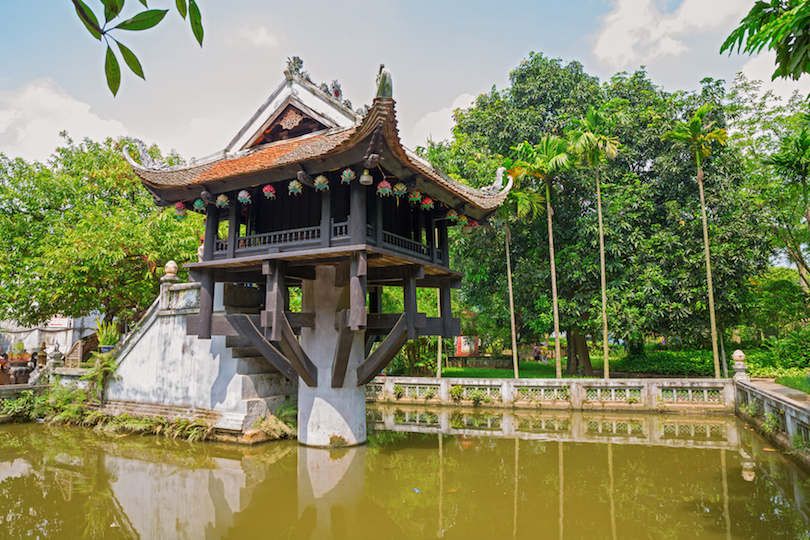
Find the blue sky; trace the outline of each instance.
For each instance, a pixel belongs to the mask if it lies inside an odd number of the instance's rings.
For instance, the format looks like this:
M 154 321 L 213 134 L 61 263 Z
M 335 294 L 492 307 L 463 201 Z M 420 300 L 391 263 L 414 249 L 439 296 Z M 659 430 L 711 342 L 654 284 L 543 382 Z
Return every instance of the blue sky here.
M 773 62 L 769 52 L 758 57 L 719 55 L 719 45 L 753 4 L 753 0 L 537 0 L 533 1 L 377 0 L 318 1 L 236 0 L 199 0 L 205 29 L 204 48 L 198 47 L 185 21 L 174 11 L 153 31 L 117 34 L 121 41 L 135 51 L 145 68 L 145 82 L 124 70 L 119 96 L 113 98 L 106 87 L 103 72 L 104 49 L 80 24 L 69 0 L 0 0 L 0 153 L 44 161 L 59 143 L 58 132 L 67 129 L 73 138 L 132 135 L 167 150 L 176 148 L 184 158 L 199 157 L 221 150 L 281 81 L 287 56 L 299 55 L 315 82 L 341 81 L 345 96 L 357 107 L 372 100 L 378 64 L 385 63 L 393 74 L 401 136 L 408 146 L 420 145 L 429 135 L 438 140 L 449 136 L 452 108 L 469 104 L 474 96 L 508 84 L 508 72 L 532 51 L 584 64 L 586 71 L 605 80 L 618 71 L 632 71 L 644 65 L 655 82 L 668 90 L 694 90 L 706 75 L 730 80 L 742 69 L 750 78 L 769 79 Z M 796 88 L 807 94 L 810 83 L 777 83 L 776 90 L 784 95 Z M 150 8 L 174 8 L 175 0 L 149 0 Z M 137 0 L 127 0 L 127 9 L 134 13 L 141 7 Z M 96 0 L 85 0 L 93 9 L 101 4 Z

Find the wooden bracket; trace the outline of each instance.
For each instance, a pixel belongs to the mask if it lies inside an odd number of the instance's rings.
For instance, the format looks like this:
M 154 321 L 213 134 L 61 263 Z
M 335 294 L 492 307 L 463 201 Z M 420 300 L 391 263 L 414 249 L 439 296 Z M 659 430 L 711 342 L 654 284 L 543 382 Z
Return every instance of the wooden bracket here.
M 307 385 L 311 387 L 317 387 L 317 369 L 302 348 L 289 323 L 285 315 L 282 311 L 278 318 L 280 334 L 280 339 L 279 344 L 283 353 L 298 374 Z
M 383 368 L 388 364 L 399 351 L 407 339 L 406 314 L 402 314 L 399 319 L 390 332 L 383 341 L 377 348 L 361 365 L 357 367 L 357 386 L 363 386 L 373 379 L 379 372 Z
M 224 316 L 232 327 L 238 330 L 239 334 L 248 339 L 253 346 L 260 351 L 263 356 L 286 377 L 292 381 L 297 381 L 299 375 L 287 358 L 265 339 L 261 330 L 256 326 L 248 315 L 242 314 L 229 314 Z
M 350 317 L 350 310 L 342 310 L 337 315 L 336 319 L 338 330 L 338 339 L 332 366 L 332 373 L 331 388 L 339 388 L 343 387 L 344 381 L 353 340 L 354 334 L 348 325 L 348 320 Z

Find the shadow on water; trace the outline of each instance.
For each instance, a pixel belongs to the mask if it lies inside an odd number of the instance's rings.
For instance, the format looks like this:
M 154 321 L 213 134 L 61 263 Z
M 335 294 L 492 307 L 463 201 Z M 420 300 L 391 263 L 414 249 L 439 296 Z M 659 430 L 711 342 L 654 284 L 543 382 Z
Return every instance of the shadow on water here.
M 809 476 L 735 418 L 546 412 L 502 412 L 375 407 L 368 411 L 369 443 L 362 447 L 337 450 L 312 449 L 286 442 L 244 447 L 136 436 L 114 436 L 83 429 L 28 425 L 3 426 L 0 437 L 0 538 L 348 538 L 598 538 L 703 539 L 810 538 Z

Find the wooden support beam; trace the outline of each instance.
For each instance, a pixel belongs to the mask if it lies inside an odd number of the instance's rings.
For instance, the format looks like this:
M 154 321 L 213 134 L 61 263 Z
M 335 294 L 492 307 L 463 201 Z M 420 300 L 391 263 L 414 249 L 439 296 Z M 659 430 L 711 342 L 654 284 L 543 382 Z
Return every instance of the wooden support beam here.
M 439 289 L 439 298 L 440 312 L 443 328 L 442 337 L 447 338 L 453 337 L 452 330 L 452 317 L 451 294 L 449 283 L 443 283 Z
M 425 234 L 430 256 L 433 263 L 436 264 L 438 260 L 438 256 L 436 242 L 436 223 L 434 217 L 433 210 L 425 215 L 426 225 L 426 232 Z
M 342 310 L 336 316 L 336 325 L 338 328 L 338 339 L 332 366 L 332 373 L 331 388 L 342 388 L 344 383 L 345 375 L 351 350 L 354 334 L 348 324 L 350 314 L 350 310 Z
M 206 208 L 206 218 L 204 238 L 204 250 L 203 261 L 210 261 L 214 259 L 214 254 L 215 246 L 218 234 L 218 228 L 220 212 L 219 208 L 214 204 L 208 204 Z
M 350 311 L 348 320 L 348 324 L 352 331 L 357 331 L 362 329 L 366 326 L 367 320 L 367 308 L 366 301 L 368 265 L 367 264 L 366 252 L 362 251 L 353 253 L 351 262 L 350 271 L 349 291 L 350 295 Z
M 239 335 L 248 339 L 253 347 L 259 350 L 266 360 L 282 373 L 286 377 L 292 381 L 297 381 L 299 375 L 287 358 L 265 339 L 262 330 L 257 326 L 252 318 L 244 314 L 229 314 L 224 317 L 231 326 L 238 331 Z
M 291 312 L 285 309 L 284 313 L 290 325 L 294 330 L 302 328 L 315 328 L 315 313 L 305 312 Z M 267 328 L 272 328 L 272 317 L 270 313 L 263 309 L 260 314 L 260 326 Z
M 305 383 L 311 387 L 317 387 L 317 383 L 318 377 L 317 368 L 312 362 L 302 348 L 289 323 L 283 311 L 279 318 L 280 333 L 281 337 L 279 344 L 283 353 L 288 360 Z
M 416 266 L 408 264 L 409 265 L 403 265 L 379 267 L 372 267 L 368 268 L 368 279 L 374 281 L 400 281 L 404 278 L 414 273 L 415 279 L 423 279 L 425 276 L 423 266 Z
M 266 290 L 265 309 L 266 315 L 262 321 L 267 329 L 266 334 L 269 340 L 273 342 L 277 342 L 281 340 L 281 318 L 284 316 L 285 271 L 284 261 L 264 261 L 268 264 L 263 264 L 263 272 L 266 270 L 265 274 L 267 278 L 266 283 Z
M 407 339 L 407 331 L 405 317 L 403 313 L 390 332 L 383 341 L 377 348 L 357 369 L 357 374 L 358 386 L 363 386 L 375 377 L 393 358 L 399 351 Z
M 378 313 L 376 314 L 368 314 L 366 330 L 371 331 L 381 330 L 387 333 L 391 330 L 402 315 L 401 313 Z M 425 313 L 416 313 L 414 317 L 414 324 L 417 329 L 425 328 L 427 324 L 427 318 Z
M 200 302 L 199 314 L 200 318 L 200 323 L 197 332 L 197 336 L 201 339 L 210 339 L 212 334 L 212 327 L 213 305 L 215 283 L 214 278 L 214 272 L 210 270 L 203 270 L 201 277 Z
M 214 314 L 211 320 L 211 335 L 228 336 L 237 336 L 241 334 L 228 321 L 224 315 Z M 294 331 L 304 328 L 314 328 L 315 324 L 315 318 L 314 313 L 297 313 L 285 312 L 289 322 Z M 201 322 L 201 315 L 187 315 L 187 335 L 198 335 Z M 264 328 L 267 316 L 265 311 L 260 315 L 250 314 L 245 314 L 255 326 Z
M 449 246 L 448 233 L 447 220 L 440 220 L 438 223 L 438 244 L 437 248 L 439 252 L 438 259 L 445 267 L 449 267 Z
M 418 333 L 415 324 L 415 318 L 417 311 L 416 278 L 417 270 L 423 270 L 422 266 L 414 266 L 403 278 L 402 284 L 403 288 L 404 311 L 405 321 L 407 332 L 407 339 L 412 340 L 418 338 Z
M 366 195 L 366 188 L 355 181 L 350 184 L 350 204 L 349 227 L 349 233 L 352 244 L 365 244 L 367 235 Z
M 328 189 L 321 192 L 321 214 L 320 225 L 321 247 L 331 247 L 332 226 L 331 203 L 331 197 Z
M 233 201 L 231 206 L 229 209 L 229 227 L 228 232 L 227 255 L 229 259 L 235 257 L 235 252 L 237 245 L 240 231 L 241 205 L 238 201 Z

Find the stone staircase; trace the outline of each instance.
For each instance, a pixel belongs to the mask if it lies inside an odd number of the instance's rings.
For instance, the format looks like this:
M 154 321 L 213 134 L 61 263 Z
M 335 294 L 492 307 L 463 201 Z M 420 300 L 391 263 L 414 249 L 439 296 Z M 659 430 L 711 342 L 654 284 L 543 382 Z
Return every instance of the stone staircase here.
M 251 424 L 259 417 L 272 414 L 286 402 L 293 405 L 297 400 L 297 382 L 290 381 L 285 377 L 263 357 L 261 353 L 244 338 L 240 337 L 226 337 L 226 346 L 230 349 L 235 362 L 238 376 L 242 379 L 242 399 L 247 403 L 247 415 L 246 424 Z M 248 430 L 252 425 L 246 425 Z

